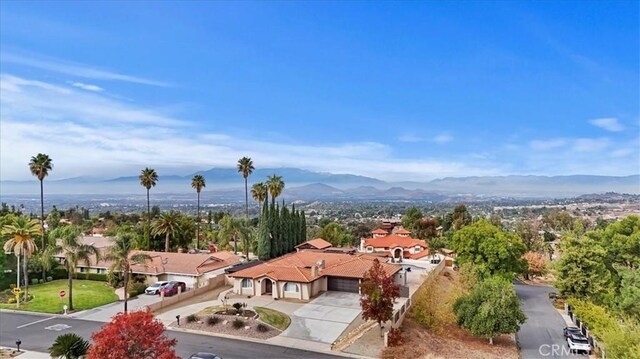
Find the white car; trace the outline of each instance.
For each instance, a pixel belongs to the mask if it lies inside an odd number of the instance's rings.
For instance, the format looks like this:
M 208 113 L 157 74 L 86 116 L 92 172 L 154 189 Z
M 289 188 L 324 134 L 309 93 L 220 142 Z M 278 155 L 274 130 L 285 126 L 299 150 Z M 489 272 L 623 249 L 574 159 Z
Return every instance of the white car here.
M 592 349 L 590 344 L 588 340 L 584 335 L 578 334 L 570 334 L 567 338 L 567 343 L 571 352 L 575 352 L 579 353 L 583 351 L 590 355 Z
M 159 294 L 161 289 L 170 283 L 167 281 L 161 281 L 153 284 L 145 289 L 145 293 L 149 295 L 155 295 Z

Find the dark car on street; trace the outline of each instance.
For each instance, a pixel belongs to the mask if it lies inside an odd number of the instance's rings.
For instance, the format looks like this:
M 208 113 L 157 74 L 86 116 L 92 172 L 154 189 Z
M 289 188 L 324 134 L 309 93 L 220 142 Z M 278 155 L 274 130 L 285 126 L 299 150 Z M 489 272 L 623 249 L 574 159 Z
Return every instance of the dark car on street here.
M 213 353 L 197 352 L 199 353 L 195 353 L 189 356 L 189 359 L 222 359 L 222 358 Z
M 178 288 L 181 288 L 181 292 L 185 292 L 186 290 L 186 285 L 184 282 L 172 281 L 171 281 L 160 290 L 164 295 L 165 296 L 171 296 L 177 294 L 178 294 Z

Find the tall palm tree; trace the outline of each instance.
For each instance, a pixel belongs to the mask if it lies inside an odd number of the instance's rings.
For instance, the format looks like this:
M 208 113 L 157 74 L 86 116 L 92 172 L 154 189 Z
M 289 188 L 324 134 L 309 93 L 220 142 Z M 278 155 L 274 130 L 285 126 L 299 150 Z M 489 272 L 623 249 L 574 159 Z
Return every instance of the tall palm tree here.
M 140 184 L 146 189 L 147 203 L 147 210 L 148 208 L 147 217 L 147 227 L 145 231 L 146 240 L 147 244 L 147 250 L 151 249 L 150 248 L 150 238 L 149 234 L 151 221 L 150 200 L 149 195 L 151 188 L 155 186 L 158 180 L 158 176 L 155 170 L 147 167 L 143 170 L 139 176 Z
M 271 194 L 272 204 L 275 204 L 275 201 L 278 196 L 282 193 L 285 187 L 285 183 L 283 181 L 281 176 L 276 176 L 275 174 L 271 176 L 268 176 L 266 185 L 270 194 Z
M 45 250 L 44 249 L 45 245 L 44 241 L 45 241 L 44 237 L 45 233 L 44 224 L 44 208 L 43 187 L 43 183 L 44 179 L 49 173 L 53 168 L 53 164 L 51 158 L 47 154 L 39 153 L 37 155 L 32 157 L 29 163 L 29 167 L 32 175 L 36 177 L 40 182 L 41 215 L 40 219 L 41 229 L 41 249 Z M 42 278 L 46 280 L 46 273 L 44 267 L 42 273 Z
M 125 232 L 118 235 L 113 242 L 113 244 L 103 258 L 106 260 L 111 261 L 110 271 L 115 272 L 122 272 L 124 281 L 124 313 L 127 313 L 128 309 L 128 290 L 129 276 L 132 270 L 131 269 L 134 264 L 143 264 L 153 259 L 148 254 L 140 252 L 133 252 L 133 234 Z
M 248 176 L 253 172 L 254 168 L 251 158 L 245 156 L 238 160 L 237 169 L 239 173 L 241 173 L 244 179 L 245 191 L 245 198 L 246 218 L 249 219 L 248 204 Z
M 31 219 L 25 216 L 19 216 L 14 218 L 13 223 L 3 226 L 1 234 L 10 238 L 5 243 L 3 248 L 5 252 L 14 252 L 18 260 L 17 267 L 18 276 L 17 277 L 17 287 L 20 287 L 19 273 L 20 271 L 20 257 L 24 256 L 23 269 L 24 287 L 25 299 L 28 295 L 28 258 L 37 250 L 37 246 L 33 238 L 41 233 L 41 226 L 37 219 Z
M 56 243 L 54 251 L 57 254 L 62 254 L 64 257 L 63 263 L 68 273 L 68 306 L 69 310 L 73 311 L 73 274 L 77 266 L 81 261 L 88 265 L 91 265 L 91 255 L 95 257 L 96 264 L 101 256 L 98 250 L 93 244 L 83 244 L 80 240 L 82 233 L 80 227 L 72 225 L 59 227 L 51 232 L 51 236 L 56 239 Z
M 83 358 L 87 355 L 90 345 L 90 343 L 82 337 L 74 333 L 66 333 L 68 334 L 63 334 L 57 337 L 52 345 L 49 349 L 49 353 L 52 358 L 67 359 L 78 359 Z
M 175 235 L 180 230 L 181 222 L 181 216 L 179 212 L 174 210 L 162 213 L 158 219 L 154 221 L 152 227 L 152 231 L 153 235 L 165 235 L 165 252 L 170 252 L 170 237 Z
M 200 193 L 203 188 L 206 187 L 206 183 L 205 178 L 201 175 L 193 175 L 191 186 L 197 191 L 197 215 L 196 238 L 196 250 L 200 249 L 199 248 L 200 228 Z
M 260 204 L 262 204 L 264 201 L 267 194 L 267 188 L 264 182 L 259 182 L 254 184 L 253 185 L 251 191 L 252 198 Z
M 249 228 L 246 226 L 244 221 L 238 218 L 235 218 L 229 215 L 225 215 L 220 222 L 220 231 L 218 235 L 227 242 L 233 240 L 234 244 L 234 254 L 237 254 L 237 242 L 242 239 L 245 252 L 245 254 L 248 259 L 248 252 L 250 233 Z

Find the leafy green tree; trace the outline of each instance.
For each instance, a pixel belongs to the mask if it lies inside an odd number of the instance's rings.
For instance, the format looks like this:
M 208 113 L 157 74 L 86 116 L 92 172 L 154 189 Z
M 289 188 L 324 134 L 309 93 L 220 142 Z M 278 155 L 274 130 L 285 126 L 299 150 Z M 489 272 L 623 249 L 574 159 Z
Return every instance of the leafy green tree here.
M 181 224 L 181 216 L 179 212 L 174 210 L 162 213 L 158 219 L 153 222 L 152 229 L 152 235 L 165 235 L 165 252 L 170 252 L 170 241 L 171 237 L 176 235 L 179 232 Z
M 520 307 L 520 302 L 511 283 L 503 278 L 493 277 L 479 283 L 469 295 L 459 298 L 455 303 L 453 308 L 457 318 L 458 325 L 469 330 L 474 336 L 489 338 L 489 344 L 493 344 L 493 338 L 499 335 L 516 333 L 527 318 Z
M 105 255 L 103 259 L 113 262 L 109 268 L 110 272 L 120 272 L 123 274 L 124 286 L 124 312 L 127 313 L 128 309 L 128 300 L 129 278 L 134 264 L 143 264 L 153 259 L 148 254 L 139 252 L 134 254 L 133 241 L 134 235 L 130 233 L 122 233 L 117 236 L 113 242 L 113 244 Z
M 607 253 L 605 249 L 595 241 L 588 237 L 576 238 L 574 233 L 567 232 L 562 240 L 561 247 L 562 255 L 556 266 L 557 274 L 556 287 L 561 294 L 577 298 L 588 299 L 600 304 L 611 301 L 615 290 L 612 275 L 606 264 Z
M 52 210 L 49 214 L 46 219 L 46 222 L 48 226 L 48 228 L 52 230 L 56 228 L 60 225 L 61 218 L 61 214 L 60 213 L 54 205 Z
M 69 310 L 73 311 L 73 295 L 72 288 L 73 274 L 77 266 L 81 261 L 90 266 L 91 258 L 93 254 L 96 263 L 99 259 L 100 255 L 98 249 L 92 244 L 87 245 L 80 242 L 81 230 L 76 226 L 70 225 L 57 228 L 51 232 L 51 236 L 56 239 L 56 245 L 53 251 L 57 254 L 62 254 L 64 258 L 63 262 L 68 274 L 68 292 Z
M 640 268 L 640 216 L 633 216 L 628 216 L 621 220 L 610 224 L 603 230 L 597 230 L 588 232 L 584 235 L 598 242 L 601 246 L 607 250 L 607 263 L 614 264 L 629 268 Z
M 618 272 L 621 278 L 620 289 L 619 295 L 617 297 L 617 308 L 619 312 L 634 318 L 640 322 L 640 269 L 636 268 L 632 269 L 626 268 L 618 268 Z
M 332 222 L 323 227 L 321 232 L 320 237 L 324 239 L 330 243 L 334 246 L 345 246 L 354 244 L 354 240 L 353 236 L 346 231 L 341 225 L 335 222 Z
M 82 337 L 74 333 L 66 333 L 68 334 L 63 334 L 57 337 L 52 345 L 49 349 L 49 353 L 52 358 L 69 359 L 79 359 L 84 358 L 87 354 L 90 346 L 89 342 Z
M 465 263 L 470 263 L 481 268 L 485 275 L 502 275 L 509 276 L 515 274 L 524 272 L 527 268 L 522 256 L 526 251 L 526 246 L 516 234 L 504 232 L 484 219 L 456 231 L 451 240 L 452 249 L 457 253 L 457 259 L 460 264 Z
M 196 231 L 196 249 L 199 249 L 200 229 L 201 222 L 200 219 L 200 194 L 203 188 L 206 187 L 206 183 L 205 178 L 201 175 L 193 175 L 191 186 L 197 191 L 197 200 Z
M 41 216 L 40 215 L 41 233 L 41 247 L 43 250 L 45 246 L 44 209 L 44 196 L 43 185 L 44 179 L 49 173 L 53 168 L 53 162 L 47 154 L 39 153 L 35 156 L 31 157 L 29 164 L 30 172 L 34 176 L 39 180 L 40 184 Z M 42 273 L 43 275 L 42 279 L 46 279 L 46 271 L 43 269 Z
M 253 199 L 260 204 L 260 203 L 265 202 L 264 201 L 267 196 L 268 190 L 266 186 L 263 182 L 259 182 L 254 184 L 253 183 L 251 190 L 251 194 Z
M 147 250 L 151 249 L 150 248 L 150 242 L 151 218 L 150 195 L 150 189 L 155 186 L 158 180 L 158 176 L 155 170 L 147 167 L 143 170 L 139 176 L 139 180 L 141 185 L 146 188 L 147 206 L 147 227 L 145 233 L 147 245 Z
M 515 231 L 522 240 L 526 246 L 528 251 L 536 251 L 540 249 L 541 245 L 541 239 L 538 230 L 537 226 L 530 220 L 521 220 L 516 223 L 515 227 Z
M 415 228 L 414 227 L 419 220 L 423 218 L 423 214 L 421 210 L 416 207 L 410 207 L 405 213 L 401 221 L 403 227 L 408 230 L 411 231 Z
M 365 320 L 375 320 L 380 327 L 382 335 L 382 323 L 391 319 L 393 315 L 393 303 L 399 295 L 399 286 L 394 283 L 393 277 L 391 277 L 385 272 L 384 268 L 377 258 L 373 260 L 373 264 L 369 270 L 364 275 L 360 288 L 361 296 L 360 303 L 362 310 L 362 318 Z
M 241 173 L 244 179 L 245 191 L 245 202 L 246 218 L 249 219 L 248 200 L 248 176 L 253 172 L 254 168 L 251 158 L 245 156 L 238 160 L 237 167 L 238 172 Z
M 240 240 L 244 243 L 245 255 L 248 259 L 248 252 L 249 246 L 248 246 L 250 235 L 250 231 L 247 226 L 245 221 L 239 218 L 235 218 L 227 214 L 220 222 L 220 231 L 218 235 L 220 237 L 222 237 L 228 241 L 233 241 L 234 245 L 234 253 L 237 254 L 237 244 Z
M 438 229 L 440 222 L 438 217 L 432 217 L 430 218 L 423 218 L 415 222 L 412 230 L 413 234 L 416 238 L 423 239 L 429 239 L 437 237 L 439 232 Z
M 10 224 L 4 225 L 1 231 L 2 235 L 7 237 L 8 239 L 4 244 L 3 248 L 5 252 L 13 252 L 18 259 L 18 266 L 20 266 L 20 257 L 24 257 L 23 266 L 24 290 L 24 297 L 28 299 L 28 287 L 29 283 L 28 276 L 28 259 L 37 251 L 37 246 L 33 238 L 40 235 L 42 230 L 38 220 L 29 218 L 25 216 L 16 216 Z M 21 286 L 17 282 L 17 287 Z

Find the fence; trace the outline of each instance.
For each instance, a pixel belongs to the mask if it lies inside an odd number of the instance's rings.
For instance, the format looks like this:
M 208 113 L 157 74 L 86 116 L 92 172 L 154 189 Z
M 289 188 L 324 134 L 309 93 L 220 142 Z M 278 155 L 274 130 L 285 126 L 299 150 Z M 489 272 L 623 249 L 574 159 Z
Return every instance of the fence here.
M 219 287 L 225 285 L 226 281 L 224 273 L 216 276 L 209 279 L 207 283 L 203 286 L 199 287 L 183 292 L 171 297 L 165 297 L 161 294 L 161 299 L 159 302 L 148 305 L 149 310 L 156 311 L 160 309 L 180 302 L 187 299 L 191 298 L 195 296 L 209 291 Z
M 605 350 L 602 345 L 595 336 L 591 335 L 591 334 L 587 326 L 578 318 L 574 314 L 572 310 L 571 306 L 565 303 L 565 310 L 567 314 L 570 318 L 573 323 L 579 328 L 583 335 L 585 335 L 591 344 L 592 348 L 597 349 L 600 353 L 602 359 L 606 359 Z

